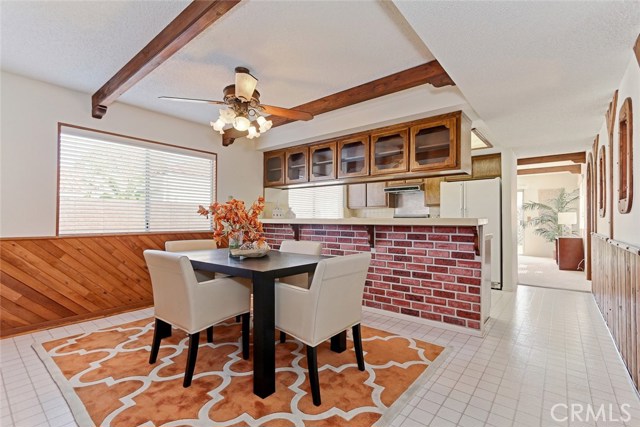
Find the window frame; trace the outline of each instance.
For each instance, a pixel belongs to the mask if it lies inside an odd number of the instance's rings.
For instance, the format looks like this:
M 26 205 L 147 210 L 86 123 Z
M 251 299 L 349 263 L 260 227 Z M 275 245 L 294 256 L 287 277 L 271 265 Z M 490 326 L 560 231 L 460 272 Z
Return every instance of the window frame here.
M 633 124 L 632 101 L 629 96 L 623 103 L 618 114 L 618 172 L 618 210 L 620 214 L 626 214 L 631 211 L 633 199 Z
M 213 231 L 209 229 L 197 230 L 180 230 L 158 231 L 126 232 L 102 233 L 86 233 L 66 234 L 60 235 L 60 179 L 61 171 L 60 167 L 61 147 L 63 128 L 67 128 L 111 136 L 120 139 L 128 139 L 139 142 L 143 144 L 152 144 L 175 149 L 180 150 L 196 152 L 214 156 L 213 187 L 212 191 L 213 197 L 212 203 L 217 200 L 218 192 L 218 155 L 216 152 L 186 147 L 133 136 L 81 126 L 63 122 L 58 122 L 57 137 L 56 189 L 56 209 L 55 232 L 56 237 L 72 238 L 76 237 L 101 236 L 136 235 L 180 234 L 187 233 L 207 233 Z M 195 207 L 194 212 L 198 209 Z

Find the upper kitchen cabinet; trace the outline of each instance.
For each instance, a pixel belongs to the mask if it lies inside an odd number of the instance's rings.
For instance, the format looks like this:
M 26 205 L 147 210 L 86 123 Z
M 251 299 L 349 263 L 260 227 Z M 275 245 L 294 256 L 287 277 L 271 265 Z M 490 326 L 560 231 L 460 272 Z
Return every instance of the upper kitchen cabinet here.
M 442 172 L 448 174 L 458 171 L 466 173 L 471 173 L 470 144 L 470 122 L 461 112 L 457 112 L 435 117 L 418 123 L 410 127 L 410 171 L 415 172 Z
M 369 175 L 369 135 L 361 135 L 356 137 L 346 139 L 338 141 L 338 155 L 339 161 L 338 178 L 366 176 Z
M 285 151 L 272 151 L 264 154 L 264 184 L 266 187 L 283 185 L 285 182 L 284 175 Z
M 408 132 L 407 128 L 397 128 L 389 129 L 371 133 L 371 175 L 378 175 L 408 172 Z
M 306 147 L 298 147 L 285 150 L 285 157 L 286 169 L 285 180 L 285 184 L 291 184 L 304 183 L 309 181 L 308 168 L 308 157 L 309 149 Z
M 319 181 L 335 179 L 336 177 L 336 142 L 327 142 L 329 143 L 316 144 L 309 147 L 310 167 L 310 172 L 309 181 Z

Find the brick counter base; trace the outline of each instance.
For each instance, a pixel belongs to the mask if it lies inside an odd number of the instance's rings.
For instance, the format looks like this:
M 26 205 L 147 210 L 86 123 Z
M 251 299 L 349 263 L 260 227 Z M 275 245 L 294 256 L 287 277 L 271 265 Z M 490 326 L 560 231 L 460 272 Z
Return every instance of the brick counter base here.
M 363 302 L 365 306 L 479 330 L 481 317 L 480 310 L 481 261 L 474 251 L 474 227 L 402 226 L 375 226 L 375 247 L 366 283 Z M 367 226 L 354 225 L 300 225 L 300 240 L 320 241 L 323 245 L 323 254 L 338 256 L 371 251 L 368 241 Z M 272 248 L 278 249 L 282 240 L 293 239 L 293 231 L 289 225 L 277 224 L 264 224 L 267 241 Z

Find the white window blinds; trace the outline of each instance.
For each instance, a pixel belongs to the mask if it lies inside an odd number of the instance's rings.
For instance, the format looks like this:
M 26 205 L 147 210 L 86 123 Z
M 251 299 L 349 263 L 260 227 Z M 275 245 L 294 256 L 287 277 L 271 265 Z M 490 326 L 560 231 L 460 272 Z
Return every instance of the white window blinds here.
M 288 204 L 295 214 L 297 218 L 314 218 L 337 219 L 344 217 L 344 193 L 343 186 L 329 186 L 327 187 L 317 187 L 297 189 L 292 189 L 288 191 Z
M 215 199 L 215 178 L 216 154 L 203 153 L 94 132 L 63 127 L 60 136 L 59 183 L 59 235 L 108 233 L 211 230 L 211 222 L 196 213 L 199 204 L 207 206 Z

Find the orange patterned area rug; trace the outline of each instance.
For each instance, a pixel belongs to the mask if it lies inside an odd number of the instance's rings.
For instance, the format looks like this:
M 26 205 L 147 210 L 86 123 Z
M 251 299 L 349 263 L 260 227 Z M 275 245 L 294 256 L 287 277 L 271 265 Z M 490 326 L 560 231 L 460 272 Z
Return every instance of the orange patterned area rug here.
M 306 368 L 305 345 L 292 339 L 276 346 L 276 392 L 264 400 L 252 394 L 252 363 L 241 358 L 240 338 L 241 334 L 240 324 L 231 321 L 215 327 L 214 344 L 206 343 L 206 334 L 202 334 L 193 382 L 190 388 L 182 388 L 187 351 L 187 335 L 174 328 L 172 337 L 164 339 L 156 365 L 150 365 L 148 361 L 153 331 L 153 319 L 145 319 L 116 327 L 47 342 L 34 347 L 61 389 L 80 427 L 89 426 L 261 426 L 266 427 L 307 426 L 386 426 L 425 381 L 445 348 L 436 345 L 362 326 L 366 368 L 364 372 L 358 371 L 352 341 L 348 340 L 347 352 L 339 353 L 332 352 L 328 342 L 318 348 L 318 360 L 322 405 L 317 408 L 312 404 Z

